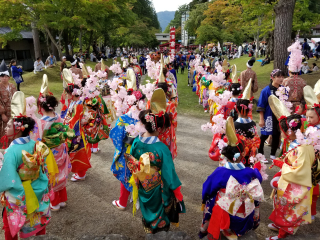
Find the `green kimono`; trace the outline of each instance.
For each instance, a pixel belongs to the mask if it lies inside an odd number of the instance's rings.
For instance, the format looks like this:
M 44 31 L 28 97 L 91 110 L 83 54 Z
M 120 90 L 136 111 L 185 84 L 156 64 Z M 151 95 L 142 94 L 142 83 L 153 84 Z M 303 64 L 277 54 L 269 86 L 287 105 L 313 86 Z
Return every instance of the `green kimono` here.
M 167 146 L 158 139 L 158 137 L 140 137 L 142 136 L 136 138 L 132 145 L 130 154 L 138 160 L 143 153 L 152 152 L 155 158 L 150 163 L 151 166 L 156 168 L 157 172 L 153 175 L 151 180 L 146 178 L 143 182 L 139 181 L 138 193 L 141 211 L 143 216 L 143 222 L 146 232 L 150 232 L 154 233 L 160 230 L 168 230 L 170 225 L 170 221 L 165 211 L 166 211 L 171 202 L 172 198 L 175 198 L 173 191 L 179 187 L 181 183 L 177 175 L 170 151 Z M 181 204 L 182 212 L 185 212 L 184 204 L 182 200 Z
M 25 190 L 17 170 L 23 162 L 22 159 L 22 149 L 33 155 L 36 142 L 31 140 L 29 136 L 15 139 L 7 149 L 4 155 L 4 160 L 3 165 L 0 171 L 0 192 L 4 192 L 5 200 L 3 203 L 5 207 L 5 213 L 7 214 L 2 217 L 7 217 L 11 235 L 14 236 L 20 232 L 20 238 L 27 238 L 32 236 L 43 229 L 49 222 L 51 218 L 50 209 L 50 205 L 48 185 L 49 181 L 47 175 L 40 170 L 39 176 L 36 180 L 32 181 L 31 186 L 39 203 L 38 207 L 32 214 L 28 214 Z

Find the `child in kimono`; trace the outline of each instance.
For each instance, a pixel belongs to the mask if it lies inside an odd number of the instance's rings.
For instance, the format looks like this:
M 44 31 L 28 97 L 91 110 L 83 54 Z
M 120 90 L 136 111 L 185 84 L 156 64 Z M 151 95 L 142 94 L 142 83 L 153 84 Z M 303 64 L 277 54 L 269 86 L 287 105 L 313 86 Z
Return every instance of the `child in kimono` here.
M 202 197 L 203 203 L 203 219 L 199 235 L 200 240 L 207 235 L 209 240 L 215 240 L 220 239 L 220 230 L 229 239 L 237 239 L 237 236 L 243 235 L 250 230 L 255 229 L 259 226 L 260 217 L 259 212 L 259 204 L 264 198 L 262 187 L 261 188 L 262 177 L 259 171 L 262 167 L 260 162 L 255 163 L 254 168 L 246 168 L 241 161 L 245 155 L 244 148 L 244 143 L 239 139 L 235 132 L 233 120 L 231 117 L 228 117 L 226 125 L 226 134 L 228 141 L 228 145 L 222 149 L 222 154 L 228 160 L 224 167 L 218 167 L 208 178 L 203 185 Z M 240 194 L 241 198 L 236 197 Z
M 179 224 L 179 213 L 185 212 L 183 197 L 181 193 L 181 183 L 175 169 L 171 154 L 167 146 L 159 140 L 158 136 L 161 131 L 170 126 L 169 116 L 166 112 L 166 99 L 165 94 L 162 89 L 156 89 L 153 94 L 151 101 L 151 109 L 140 111 L 139 118 L 147 131 L 135 139 L 131 148 L 130 155 L 126 155 L 126 162 L 132 173 L 133 177 L 133 185 L 134 207 L 138 196 L 142 215 L 142 220 L 144 227 L 146 233 L 155 233 L 159 231 L 168 231 L 170 227 L 170 222 Z
M 0 171 L 0 192 L 3 192 L 1 198 L 1 203 L 4 207 L 3 214 L 3 225 L 5 240 L 18 240 L 18 233 L 20 233 L 20 238 L 27 238 L 37 235 L 45 235 L 46 231 L 46 227 L 51 218 L 49 192 L 49 180 L 55 179 L 58 169 L 51 151 L 44 143 L 32 141 L 29 135 L 35 126 L 35 122 L 32 118 L 25 116 L 25 101 L 24 94 L 19 91 L 13 95 L 11 107 L 11 118 L 8 123 L 5 131 L 7 139 L 12 141 L 9 147 L 5 150 L 3 166 Z

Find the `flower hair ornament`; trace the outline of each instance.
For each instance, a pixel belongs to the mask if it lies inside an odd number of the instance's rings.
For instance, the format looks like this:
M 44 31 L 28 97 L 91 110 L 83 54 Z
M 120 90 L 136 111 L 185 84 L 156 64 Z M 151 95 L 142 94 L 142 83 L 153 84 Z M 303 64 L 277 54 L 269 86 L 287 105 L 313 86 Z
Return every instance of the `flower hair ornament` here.
M 151 123 L 152 129 L 154 131 L 156 131 L 156 128 L 155 117 L 152 113 L 149 113 L 145 114 L 146 123 L 147 122 Z
M 289 126 L 292 128 L 294 128 L 298 126 L 299 122 L 299 120 L 297 119 L 293 119 L 289 122 Z

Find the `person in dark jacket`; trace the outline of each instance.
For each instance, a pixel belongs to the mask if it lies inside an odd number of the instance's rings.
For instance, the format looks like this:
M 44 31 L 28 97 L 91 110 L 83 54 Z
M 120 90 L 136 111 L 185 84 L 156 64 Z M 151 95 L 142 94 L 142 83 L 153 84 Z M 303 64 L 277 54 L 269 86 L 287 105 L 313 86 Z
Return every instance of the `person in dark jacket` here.
M 11 70 L 12 76 L 15 81 L 17 85 L 17 91 L 20 91 L 20 83 L 23 82 L 22 74 L 23 70 L 22 71 L 22 66 L 16 66 L 16 60 L 12 59 L 9 66 Z

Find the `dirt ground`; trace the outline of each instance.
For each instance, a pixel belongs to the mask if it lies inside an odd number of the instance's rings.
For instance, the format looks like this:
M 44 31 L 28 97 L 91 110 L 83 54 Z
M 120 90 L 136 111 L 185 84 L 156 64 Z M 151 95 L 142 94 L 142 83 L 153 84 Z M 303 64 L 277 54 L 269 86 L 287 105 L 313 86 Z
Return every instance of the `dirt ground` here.
M 133 240 L 137 240 L 144 239 L 145 236 L 141 222 L 141 214 L 140 210 L 134 217 L 132 214 L 132 204 L 129 203 L 126 211 L 120 211 L 113 207 L 111 202 L 119 197 L 120 183 L 112 174 L 110 170 L 114 151 L 114 146 L 109 138 L 98 145 L 101 150 L 98 154 L 93 155 L 91 161 L 92 167 L 88 172 L 87 177 L 85 181 L 73 183 L 70 180 L 67 187 L 68 195 L 67 207 L 57 212 L 53 212 L 51 222 L 47 228 L 47 233 L 52 236 L 56 236 L 65 239 L 78 239 L 85 235 L 88 236 L 104 236 L 112 233 L 125 235 Z M 210 132 L 202 132 L 200 126 L 206 123 L 208 119 L 201 119 L 183 115 L 178 116 L 178 117 L 177 141 L 178 147 L 178 156 L 175 162 L 175 166 L 182 183 L 182 191 L 187 210 L 187 213 L 181 216 L 180 228 L 171 230 L 177 230 L 185 232 L 194 239 L 198 239 L 197 236 L 202 217 L 201 206 L 201 198 L 202 184 L 206 179 L 214 170 L 218 164 L 209 159 L 207 152 L 211 143 L 212 135 Z M 272 210 L 272 203 L 269 197 L 272 190 L 268 181 L 264 181 L 263 185 L 266 201 L 261 204 L 261 221 L 260 226 L 255 232 L 252 239 L 262 240 L 271 235 L 275 235 L 272 231 L 268 230 L 267 225 L 269 222 L 268 218 Z M 319 227 L 320 215 L 318 214 L 315 224 L 301 227 L 297 233 L 297 237 L 302 237 L 305 233 L 314 234 L 320 233 Z M 268 170 L 270 177 L 278 170 L 275 168 Z M 4 239 L 3 229 L 1 230 L 0 239 Z M 2 221 L 1 221 L 0 228 L 2 228 Z M 317 210 L 320 211 L 319 205 Z M 239 239 L 247 239 L 243 237 Z

